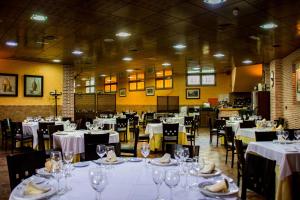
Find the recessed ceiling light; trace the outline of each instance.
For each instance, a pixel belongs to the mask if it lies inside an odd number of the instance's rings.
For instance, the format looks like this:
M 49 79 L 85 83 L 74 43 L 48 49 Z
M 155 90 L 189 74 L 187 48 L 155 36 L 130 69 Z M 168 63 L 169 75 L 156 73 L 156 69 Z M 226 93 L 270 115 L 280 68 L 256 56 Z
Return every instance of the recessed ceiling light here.
M 212 5 L 223 3 L 227 1 L 225 0 L 203 0 L 205 4 L 206 3 L 209 4 L 214 4 Z
M 172 46 L 174 47 L 172 48 L 178 49 L 182 49 L 186 48 L 186 45 L 182 44 L 177 44 Z
M 99 75 L 102 77 L 103 77 L 107 76 L 104 74 Z
M 171 64 L 166 62 L 161 64 L 163 65 L 161 66 L 171 66 Z
M 46 21 L 48 17 L 43 15 L 37 14 L 33 14 L 30 19 L 36 21 L 40 21 L 41 22 Z
M 247 59 L 241 62 L 244 64 L 249 64 L 253 63 L 253 61 L 249 59 Z
M 278 25 L 272 22 L 271 22 L 264 24 L 260 26 L 260 28 L 265 29 L 269 30 L 267 29 L 273 29 L 278 27 Z
M 132 69 L 128 69 L 125 71 L 129 72 L 133 72 L 135 70 Z
M 53 59 L 52 61 L 55 63 L 60 63 L 62 61 L 59 59 Z
M 46 45 L 50 43 L 47 42 L 39 41 L 35 42 L 38 44 L 42 44 Z
M 114 39 L 110 38 L 106 38 L 105 37 L 104 42 L 114 42 Z
M 131 34 L 127 32 L 120 32 L 115 35 L 118 37 L 127 37 L 131 36 Z
M 81 78 L 82 82 L 83 81 L 89 80 L 86 78 Z
M 194 67 L 191 69 L 196 70 L 200 70 L 202 68 L 198 67 Z
M 18 46 L 18 43 L 15 41 L 8 41 L 5 43 L 7 46 L 14 47 Z
M 212 56 L 219 58 L 226 56 L 225 55 L 221 53 L 217 53 Z
M 84 53 L 83 52 L 79 50 L 76 50 L 72 51 L 72 54 L 76 55 L 80 55 Z
M 80 87 L 81 85 L 80 84 L 76 84 L 76 87 Z
M 125 57 L 121 60 L 126 61 L 132 61 L 132 58 L 130 57 Z

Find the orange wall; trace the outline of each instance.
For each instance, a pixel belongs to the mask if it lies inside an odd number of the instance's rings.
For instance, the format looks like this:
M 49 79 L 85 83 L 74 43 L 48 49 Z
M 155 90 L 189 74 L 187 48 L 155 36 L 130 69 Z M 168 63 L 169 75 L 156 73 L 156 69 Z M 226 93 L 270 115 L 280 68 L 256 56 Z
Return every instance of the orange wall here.
M 8 60 L 0 59 L 0 73 L 5 73 L 18 74 L 18 97 L 0 97 L 0 105 L 54 105 L 54 99 L 49 95 L 50 91 L 57 90 L 60 92 L 62 91 L 63 81 L 63 69 L 62 65 L 41 63 L 34 62 L 30 62 L 15 60 Z M 24 97 L 24 74 L 29 75 L 40 75 L 44 76 L 44 97 Z M 58 102 L 59 105 L 62 105 L 61 97 Z

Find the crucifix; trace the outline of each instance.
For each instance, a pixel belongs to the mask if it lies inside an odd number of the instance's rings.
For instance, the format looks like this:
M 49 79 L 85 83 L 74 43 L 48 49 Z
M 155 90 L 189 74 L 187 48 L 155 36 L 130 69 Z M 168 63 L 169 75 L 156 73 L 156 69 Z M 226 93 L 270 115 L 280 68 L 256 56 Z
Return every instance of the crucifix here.
M 62 94 L 62 92 L 57 92 L 55 89 L 54 92 L 50 92 L 50 95 L 54 97 L 55 101 L 55 117 L 57 117 L 57 107 L 58 105 L 57 104 L 58 96 L 61 96 Z

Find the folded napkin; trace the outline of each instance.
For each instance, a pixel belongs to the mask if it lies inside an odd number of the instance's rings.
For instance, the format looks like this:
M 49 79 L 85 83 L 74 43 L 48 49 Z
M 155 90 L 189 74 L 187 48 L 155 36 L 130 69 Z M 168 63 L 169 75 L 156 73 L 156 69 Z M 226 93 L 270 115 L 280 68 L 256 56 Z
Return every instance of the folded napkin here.
M 52 170 L 52 163 L 50 159 L 47 159 L 45 163 L 45 171 L 47 172 L 51 172 Z
M 205 174 L 211 174 L 215 169 L 215 163 L 212 162 L 212 163 L 205 164 L 204 168 L 200 171 L 200 173 Z
M 225 179 L 223 179 L 223 180 L 212 185 L 206 186 L 203 188 L 211 192 L 219 193 L 220 192 L 224 192 L 222 193 L 228 192 L 229 185 L 227 180 Z
M 117 157 L 114 151 L 110 150 L 107 154 L 106 161 L 109 162 L 117 162 Z
M 281 124 L 275 129 L 278 130 L 283 130 L 283 128 Z
M 47 187 L 48 188 L 46 188 L 39 186 L 38 186 L 31 182 L 29 182 L 25 187 L 24 191 L 24 195 L 37 195 L 45 193 L 49 191 L 51 189 Z
M 162 163 L 170 163 L 171 159 L 171 155 L 167 153 L 165 153 L 164 156 L 159 159 L 159 162 Z

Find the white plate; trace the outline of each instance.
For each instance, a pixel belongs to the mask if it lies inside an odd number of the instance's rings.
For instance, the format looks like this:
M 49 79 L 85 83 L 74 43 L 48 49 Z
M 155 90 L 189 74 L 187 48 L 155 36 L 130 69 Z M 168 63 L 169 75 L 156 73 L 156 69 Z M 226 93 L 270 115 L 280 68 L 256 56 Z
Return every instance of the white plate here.
M 160 162 L 160 158 L 155 158 L 151 160 L 150 163 L 154 165 L 161 166 L 176 166 L 177 165 L 177 161 L 174 159 L 170 159 L 172 160 L 168 163 L 162 163 Z
M 134 158 L 129 158 L 128 161 L 131 162 L 141 162 L 143 160 L 140 158 L 132 157 Z
M 85 162 L 78 162 L 73 164 L 74 167 L 84 167 L 89 166 L 89 161 Z
M 206 186 L 211 185 L 212 185 L 218 182 L 216 181 L 205 181 L 207 182 L 203 182 L 198 185 L 199 188 L 201 193 L 202 193 L 209 196 L 213 197 L 220 196 L 224 196 L 233 195 L 239 192 L 239 188 L 234 184 L 236 183 L 227 183 L 229 184 L 229 188 L 228 190 L 230 191 L 223 193 L 225 192 L 211 192 L 203 188 Z
M 37 169 L 36 172 L 38 174 L 42 176 L 48 177 L 51 176 L 51 173 L 50 173 L 46 171 L 45 172 L 45 168 L 39 168 L 41 169 Z
M 50 184 L 42 184 L 41 186 L 45 187 L 49 187 L 50 190 L 47 192 L 42 194 L 36 195 L 24 195 L 24 190 L 26 186 L 26 184 L 22 184 L 22 185 L 17 186 L 13 191 L 12 195 L 14 200 L 33 200 L 48 199 L 48 198 L 56 193 L 56 190 L 54 186 Z
M 27 182 L 31 181 L 35 184 L 40 184 L 46 181 L 46 179 L 42 177 L 37 176 L 33 175 L 35 176 L 31 176 L 30 178 L 26 179 Z
M 124 162 L 124 160 L 123 159 L 118 157 L 116 162 L 108 162 L 107 163 L 106 158 L 99 159 L 94 161 L 94 162 L 98 164 L 111 165 L 120 164 Z
M 216 176 L 220 175 L 222 171 L 221 170 L 216 168 L 213 172 L 209 174 L 207 173 L 202 173 L 194 171 L 190 172 L 191 175 L 196 176 L 207 178 Z

